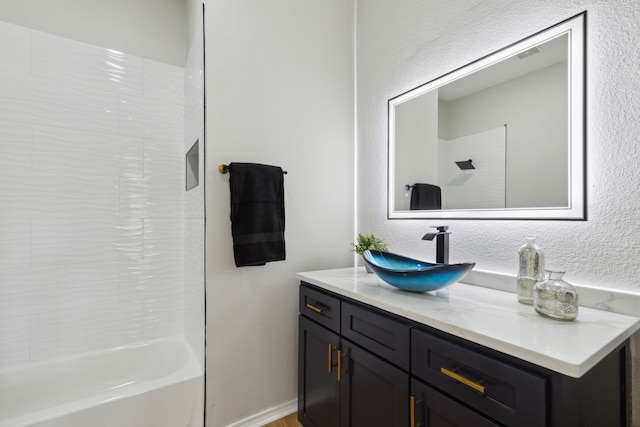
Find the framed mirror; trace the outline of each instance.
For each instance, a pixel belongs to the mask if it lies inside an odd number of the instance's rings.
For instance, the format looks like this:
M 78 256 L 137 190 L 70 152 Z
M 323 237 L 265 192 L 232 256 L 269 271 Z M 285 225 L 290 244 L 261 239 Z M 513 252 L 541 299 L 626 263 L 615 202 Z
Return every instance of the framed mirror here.
M 393 98 L 388 101 L 388 219 L 549 219 L 586 220 L 585 177 L 585 12 Z

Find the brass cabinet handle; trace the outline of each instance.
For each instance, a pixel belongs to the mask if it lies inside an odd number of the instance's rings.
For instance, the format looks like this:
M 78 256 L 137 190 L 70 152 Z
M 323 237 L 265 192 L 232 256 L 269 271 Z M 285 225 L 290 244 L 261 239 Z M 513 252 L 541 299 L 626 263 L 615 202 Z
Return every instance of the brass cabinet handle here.
M 416 424 L 416 406 L 421 403 L 423 402 L 419 400 L 414 396 L 412 394 L 410 397 L 410 427 L 420 427 L 421 423 Z
M 338 350 L 338 347 L 334 347 L 330 342 L 328 345 L 328 373 L 330 374 L 332 373 L 332 369 L 336 366 L 333 362 L 333 352 Z
M 319 306 L 309 303 L 305 303 L 306 307 L 316 312 L 321 314 L 323 311 L 327 309 L 328 308 L 323 306 Z
M 340 350 L 338 350 L 337 371 L 338 382 L 342 380 L 342 376 L 347 373 L 347 370 L 343 371 L 342 368 L 342 358 L 346 356 L 348 354 Z
M 478 382 L 473 381 L 459 374 L 455 370 L 451 370 L 441 367 L 440 372 L 445 375 L 469 387 L 483 394 L 485 393 L 485 386 Z

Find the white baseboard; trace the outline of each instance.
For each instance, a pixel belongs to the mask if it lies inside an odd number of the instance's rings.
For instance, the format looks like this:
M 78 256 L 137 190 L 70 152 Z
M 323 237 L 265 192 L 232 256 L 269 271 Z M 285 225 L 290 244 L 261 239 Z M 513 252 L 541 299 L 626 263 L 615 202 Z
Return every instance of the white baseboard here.
M 268 409 L 228 425 L 227 427 L 260 427 L 291 414 L 297 411 L 297 398 L 291 401 Z

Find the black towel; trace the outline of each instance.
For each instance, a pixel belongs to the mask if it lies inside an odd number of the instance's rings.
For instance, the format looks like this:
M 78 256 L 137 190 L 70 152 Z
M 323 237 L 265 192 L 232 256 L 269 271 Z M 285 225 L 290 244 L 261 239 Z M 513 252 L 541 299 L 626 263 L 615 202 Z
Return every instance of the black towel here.
M 441 209 L 441 191 L 440 187 L 431 184 L 415 183 L 412 189 L 410 204 L 410 210 L 436 210 Z
M 232 163 L 229 165 L 231 200 L 231 216 L 234 256 L 237 267 L 246 266 L 263 265 L 267 262 L 285 260 L 285 246 L 284 233 L 285 221 L 284 198 L 284 183 L 283 170 L 279 167 L 259 164 L 245 163 Z

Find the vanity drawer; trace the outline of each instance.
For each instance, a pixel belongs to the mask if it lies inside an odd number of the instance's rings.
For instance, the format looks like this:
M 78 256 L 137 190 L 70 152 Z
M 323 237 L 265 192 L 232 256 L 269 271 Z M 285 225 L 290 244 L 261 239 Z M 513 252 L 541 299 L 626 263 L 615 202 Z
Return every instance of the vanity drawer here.
M 377 312 L 343 301 L 342 306 L 341 335 L 373 353 L 407 371 L 409 370 L 409 350 L 410 329 L 409 325 L 396 320 Z
M 299 313 L 304 315 L 320 324 L 337 333 L 340 333 L 340 300 L 334 296 L 329 295 L 309 286 L 303 284 L 300 286 L 299 303 Z
M 496 358 L 490 357 L 471 349 L 417 329 L 413 329 L 411 337 L 412 374 L 505 425 L 521 427 L 545 426 L 547 418 L 546 409 L 547 380 L 540 376 L 513 366 Z

